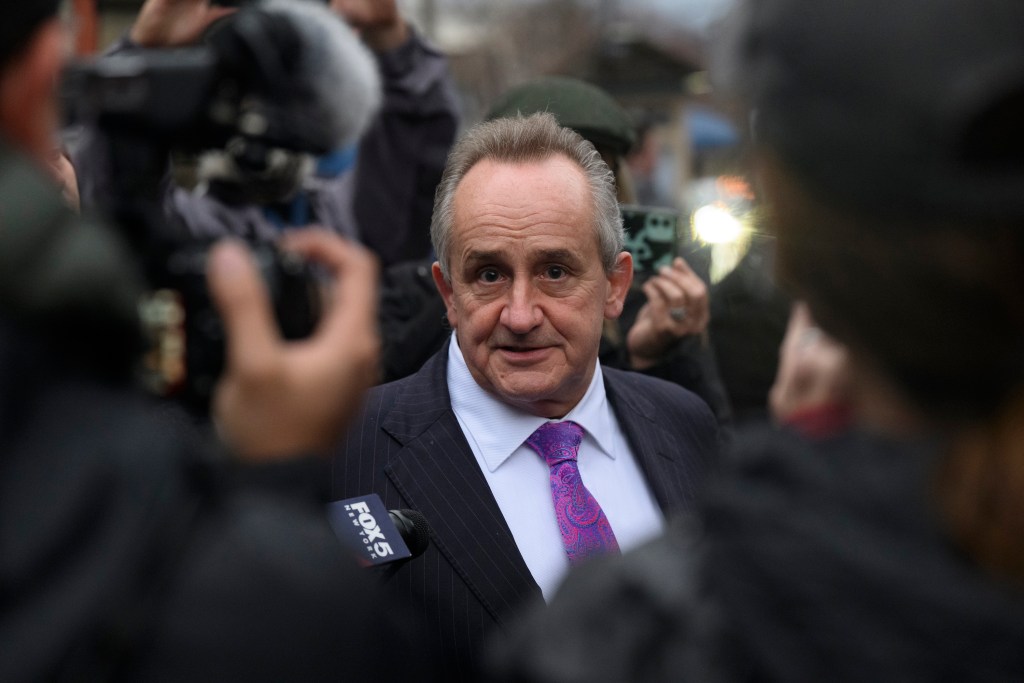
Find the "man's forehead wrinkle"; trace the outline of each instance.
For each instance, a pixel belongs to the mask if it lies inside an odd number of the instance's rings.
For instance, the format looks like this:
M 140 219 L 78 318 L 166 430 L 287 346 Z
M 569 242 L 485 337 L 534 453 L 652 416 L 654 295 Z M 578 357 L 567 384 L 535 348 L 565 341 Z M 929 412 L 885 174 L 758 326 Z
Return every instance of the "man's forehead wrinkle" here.
M 462 222 L 462 227 L 456 239 L 466 250 L 476 245 L 481 249 L 491 250 L 488 244 L 505 244 L 501 248 L 505 249 L 509 240 L 528 243 L 553 240 L 552 233 L 563 232 L 575 222 L 569 219 L 562 220 L 547 213 L 528 217 L 510 218 L 499 216 L 480 216 Z
M 485 247 L 473 247 L 466 250 L 463 258 L 468 262 L 474 262 L 489 261 L 502 258 L 508 254 L 509 250 L 504 247 L 489 248 Z M 538 248 L 532 252 L 534 257 L 544 260 L 567 260 L 574 259 L 579 253 L 575 251 L 560 247 Z
M 565 201 L 554 201 L 544 198 L 524 198 L 523 201 L 515 203 L 493 199 L 482 200 L 474 206 L 466 206 L 462 208 L 472 210 L 474 217 L 524 221 L 533 219 L 539 215 L 549 216 L 554 215 L 572 217 L 577 213 L 572 205 Z

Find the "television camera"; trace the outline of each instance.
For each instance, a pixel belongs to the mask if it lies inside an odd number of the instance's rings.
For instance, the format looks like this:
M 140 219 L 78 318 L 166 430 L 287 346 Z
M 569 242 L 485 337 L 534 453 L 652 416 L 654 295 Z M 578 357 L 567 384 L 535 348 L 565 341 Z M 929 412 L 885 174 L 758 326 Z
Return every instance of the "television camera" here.
M 323 131 L 332 129 L 319 110 L 280 104 L 307 100 L 309 86 L 293 76 L 303 49 L 303 34 L 285 17 L 254 4 L 247 6 L 212 26 L 199 46 L 178 49 L 129 51 L 70 66 L 63 75 L 62 94 L 68 124 L 83 124 L 104 148 L 110 184 L 102 193 L 103 206 L 140 259 L 151 290 L 140 310 L 150 343 L 143 370 L 144 380 L 157 394 L 179 398 L 193 411 L 207 413 L 213 389 L 224 365 L 224 333 L 206 288 L 205 267 L 209 241 L 194 239 L 165 208 L 171 154 L 223 150 L 239 167 L 257 170 L 271 162 L 276 149 L 320 155 L 331 151 L 336 141 Z M 309 336 L 320 316 L 319 281 L 315 269 L 298 258 L 280 251 L 269 242 L 251 245 L 269 290 L 283 337 L 291 339 Z

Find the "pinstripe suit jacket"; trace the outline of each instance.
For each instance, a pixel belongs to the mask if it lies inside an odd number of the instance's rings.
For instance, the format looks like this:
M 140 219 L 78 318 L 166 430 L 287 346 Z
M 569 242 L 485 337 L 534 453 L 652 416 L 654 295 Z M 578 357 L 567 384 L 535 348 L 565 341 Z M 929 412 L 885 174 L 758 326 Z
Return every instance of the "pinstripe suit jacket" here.
M 389 509 L 408 508 L 420 511 L 431 525 L 431 544 L 425 554 L 398 570 L 388 583 L 421 615 L 444 668 L 444 681 L 472 680 L 482 641 L 528 603 L 542 599 L 540 590 L 528 569 L 451 408 L 447 382 L 447 343 L 417 374 L 371 389 L 361 415 L 356 418 L 333 457 L 332 488 L 334 500 L 377 492 Z M 603 367 L 607 397 L 662 510 L 668 514 L 690 509 L 702 485 L 707 467 L 717 448 L 717 425 L 708 407 L 696 396 L 677 385 L 642 375 Z

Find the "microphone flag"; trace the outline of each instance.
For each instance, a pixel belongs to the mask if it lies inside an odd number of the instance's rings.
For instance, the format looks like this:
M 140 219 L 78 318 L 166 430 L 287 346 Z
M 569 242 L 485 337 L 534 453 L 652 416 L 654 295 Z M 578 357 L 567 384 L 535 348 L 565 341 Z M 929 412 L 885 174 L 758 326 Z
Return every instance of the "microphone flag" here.
M 412 554 L 380 498 L 377 494 L 367 494 L 328 504 L 328 519 L 339 539 L 355 553 L 358 561 L 363 566 L 373 566 L 386 564 L 410 558 Z

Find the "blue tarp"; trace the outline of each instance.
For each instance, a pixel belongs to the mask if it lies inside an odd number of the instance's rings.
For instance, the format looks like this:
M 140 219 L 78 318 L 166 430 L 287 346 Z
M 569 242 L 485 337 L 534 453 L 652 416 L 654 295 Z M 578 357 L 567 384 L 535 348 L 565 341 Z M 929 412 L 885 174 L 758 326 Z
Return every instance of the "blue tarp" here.
M 694 107 L 690 106 L 685 113 L 687 127 L 693 147 L 697 150 L 703 150 L 734 145 L 739 142 L 739 137 L 734 126 L 724 117 L 704 107 Z

